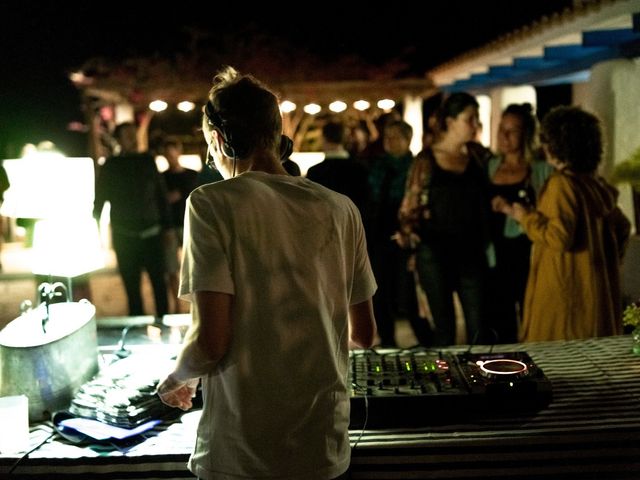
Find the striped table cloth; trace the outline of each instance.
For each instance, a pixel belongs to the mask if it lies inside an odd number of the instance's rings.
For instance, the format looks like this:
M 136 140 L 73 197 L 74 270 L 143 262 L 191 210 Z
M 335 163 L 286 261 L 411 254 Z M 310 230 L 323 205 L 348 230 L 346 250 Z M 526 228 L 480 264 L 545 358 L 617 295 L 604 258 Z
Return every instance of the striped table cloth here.
M 640 357 L 632 354 L 630 335 L 577 341 L 536 343 L 496 346 L 493 351 L 526 351 L 552 382 L 554 398 L 547 407 L 534 414 L 525 415 L 497 413 L 474 417 L 473 423 L 468 421 L 420 428 L 350 431 L 353 447 L 351 475 L 354 480 L 385 479 L 640 479 Z M 142 442 L 127 449 L 104 451 L 79 447 L 55 437 L 20 461 L 9 478 L 75 478 L 80 479 L 193 478 L 185 467 L 195 436 L 195 424 L 186 420 L 161 425 Z M 32 445 L 36 445 L 51 434 L 50 426 L 43 424 L 32 427 Z M 18 459 L 0 455 L 0 478 L 7 474 Z M 483 352 L 483 347 L 475 346 L 473 352 Z

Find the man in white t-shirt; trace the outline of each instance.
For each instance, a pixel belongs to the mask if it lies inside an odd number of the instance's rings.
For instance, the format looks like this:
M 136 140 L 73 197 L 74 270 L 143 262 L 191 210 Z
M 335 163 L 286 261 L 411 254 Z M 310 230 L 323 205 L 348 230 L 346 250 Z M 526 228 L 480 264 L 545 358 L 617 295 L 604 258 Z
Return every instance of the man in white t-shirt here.
M 168 405 L 188 410 L 199 379 L 203 382 L 203 410 L 189 467 L 194 474 L 203 479 L 239 479 L 328 480 L 344 476 L 350 463 L 348 369 L 348 346 L 367 348 L 373 344 L 376 331 L 371 300 L 376 288 L 367 253 L 364 231 L 358 210 L 348 198 L 304 178 L 288 176 L 280 161 L 288 155 L 276 96 L 258 81 L 228 68 L 217 74 L 204 110 L 203 131 L 216 167 L 226 180 L 197 188 L 190 196 L 187 205 L 180 297 L 192 301 L 192 321 L 173 372 L 157 386 L 161 399 Z

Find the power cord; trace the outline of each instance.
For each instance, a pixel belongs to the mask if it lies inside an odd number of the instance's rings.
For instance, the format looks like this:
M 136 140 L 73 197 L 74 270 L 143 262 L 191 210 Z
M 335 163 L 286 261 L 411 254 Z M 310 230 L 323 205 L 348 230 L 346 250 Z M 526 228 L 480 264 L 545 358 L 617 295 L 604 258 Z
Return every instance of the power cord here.
M 365 413 L 363 425 L 361 430 L 359 434 L 351 448 L 355 450 L 361 439 L 366 429 L 368 423 L 369 413 L 369 403 L 368 399 L 367 388 L 355 382 L 351 383 L 353 389 L 356 391 L 362 392 L 363 394 L 365 406 Z M 353 357 L 353 361 L 355 362 L 355 358 L 359 356 L 365 356 L 365 353 L 357 354 L 353 353 L 350 357 Z M 366 352 L 371 352 L 376 353 L 374 349 L 371 348 L 366 350 Z
M 357 438 L 351 448 L 355 450 L 363 435 L 366 429 L 368 421 L 369 415 L 369 405 L 368 400 L 367 389 L 361 386 L 356 383 L 352 383 L 352 387 L 357 390 L 361 390 L 365 393 L 363 393 L 365 405 L 365 416 L 362 428 Z
M 54 428 L 53 431 L 43 440 L 24 454 L 12 465 L 8 472 L 9 475 L 13 473 L 20 463 L 32 453 L 37 450 L 45 444 L 49 442 L 57 433 Z

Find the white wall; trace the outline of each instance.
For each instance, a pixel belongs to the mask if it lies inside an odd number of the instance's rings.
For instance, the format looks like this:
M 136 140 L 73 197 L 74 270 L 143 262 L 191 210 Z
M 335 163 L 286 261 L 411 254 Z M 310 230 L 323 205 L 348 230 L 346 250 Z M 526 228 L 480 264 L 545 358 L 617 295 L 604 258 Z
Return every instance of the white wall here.
M 602 120 L 605 143 L 605 149 L 602 168 L 603 175 L 608 176 L 615 165 L 623 161 L 636 149 L 640 147 L 640 80 L 640 59 L 620 59 L 600 63 L 593 67 L 589 87 L 589 94 L 585 96 L 584 108 L 596 114 Z M 620 191 L 620 205 L 630 219 L 633 219 L 633 208 L 630 185 L 625 184 L 617 185 Z
M 423 98 L 419 96 L 412 96 L 408 95 L 403 99 L 404 111 L 403 120 L 411 126 L 413 130 L 413 135 L 410 145 L 410 149 L 413 155 L 417 155 L 422 149 L 423 125 L 423 119 L 422 106 Z

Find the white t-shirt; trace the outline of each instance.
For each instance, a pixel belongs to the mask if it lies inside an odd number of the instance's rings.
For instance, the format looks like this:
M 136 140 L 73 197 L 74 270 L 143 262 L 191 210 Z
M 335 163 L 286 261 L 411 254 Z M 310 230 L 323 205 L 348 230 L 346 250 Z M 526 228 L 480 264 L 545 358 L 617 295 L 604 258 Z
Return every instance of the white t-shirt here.
M 347 470 L 350 459 L 348 431 L 349 403 L 347 384 L 348 354 L 348 306 L 372 298 L 376 288 L 367 253 L 364 232 L 359 212 L 348 198 L 304 178 L 255 172 L 248 172 L 232 179 L 200 187 L 189 196 L 185 224 L 184 255 L 181 274 L 180 297 L 189 300 L 193 292 L 202 290 L 234 294 L 231 348 L 213 373 L 203 379 L 204 405 L 195 451 L 188 464 L 192 472 L 205 479 L 255 478 L 321 480 L 337 477 Z

